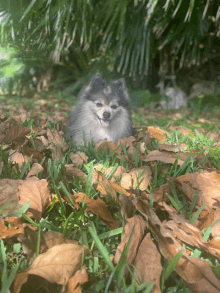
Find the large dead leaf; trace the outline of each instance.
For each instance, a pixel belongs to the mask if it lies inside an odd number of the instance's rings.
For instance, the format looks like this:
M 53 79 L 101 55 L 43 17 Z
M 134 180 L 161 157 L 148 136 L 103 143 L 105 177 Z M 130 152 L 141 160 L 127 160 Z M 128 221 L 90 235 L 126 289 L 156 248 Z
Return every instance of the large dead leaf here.
M 87 210 L 85 211 L 91 212 L 99 216 L 103 222 L 110 226 L 111 229 L 115 229 L 119 227 L 120 227 L 120 222 L 114 219 L 108 209 L 104 201 L 100 200 L 101 199 L 94 200 L 89 198 L 86 194 L 82 193 L 75 193 L 74 196 L 74 200 L 76 203 L 81 202 L 82 202 L 85 197 L 85 202 L 87 205 Z
M 108 148 L 110 153 L 113 151 L 115 151 L 115 155 L 117 155 L 121 153 L 122 151 L 122 149 L 117 142 L 113 142 L 105 140 L 102 140 L 96 144 L 95 147 L 95 148 L 97 152 L 101 150 L 102 149 Z
M 114 258 L 114 262 L 117 264 L 118 263 L 125 246 L 128 242 L 132 231 L 134 227 L 134 233 L 133 233 L 127 257 L 127 261 L 128 265 L 131 265 L 134 261 L 135 258 L 137 254 L 138 248 L 144 236 L 146 228 L 147 228 L 147 224 L 140 215 L 134 215 L 131 219 L 127 219 L 125 227 L 125 235 L 122 242 L 121 242 L 117 248 L 116 253 Z
M 20 124 L 13 124 L 9 121 L 11 121 L 10 117 L 9 119 L 5 121 L 0 124 L 0 143 L 3 143 L 8 144 L 8 143 L 16 141 L 23 137 L 27 134 L 31 132 L 31 129 L 28 127 L 23 126 Z
M 149 197 L 153 199 L 155 202 L 159 202 L 166 201 L 168 198 L 166 194 L 167 193 L 171 195 L 172 194 L 171 191 L 170 185 L 167 183 L 164 184 L 159 187 L 160 188 L 156 188 L 150 193 Z
M 162 151 L 154 150 L 155 151 L 151 151 L 147 156 L 141 156 L 141 160 L 146 162 L 159 161 L 166 163 L 173 164 L 176 160 L 176 155 L 175 153 Z M 178 159 L 177 162 L 178 165 L 181 165 L 185 162 L 182 160 Z
M 165 224 L 161 223 L 159 219 L 151 207 L 147 199 L 136 198 L 132 200 L 137 210 L 141 212 L 148 221 L 148 226 L 155 235 L 158 241 L 158 245 L 161 252 L 166 259 L 170 262 L 179 251 L 183 251 L 183 254 L 177 265 L 175 269 L 178 274 L 184 279 L 188 287 L 194 291 L 200 293 L 207 292 L 217 293 L 220 289 L 220 282 L 214 274 L 206 262 L 197 258 L 190 258 L 184 249 L 175 238 L 175 236 L 170 230 L 166 228 Z
M 44 169 L 40 164 L 36 163 L 34 163 L 31 168 L 29 172 L 30 173 L 28 173 L 26 178 L 33 176 L 35 176 L 44 170 Z
M 28 273 L 40 276 L 50 282 L 59 284 L 66 285 L 68 281 L 80 267 L 82 261 L 82 257 L 89 253 L 88 249 L 84 246 L 81 246 L 77 244 L 63 244 L 57 245 L 52 247 L 45 253 L 39 255 L 34 261 Z
M 10 225 L 10 227 L 7 226 L 9 225 L 6 225 L 7 220 L 2 220 L 4 219 L 0 220 L 0 237 L 3 239 L 14 237 L 18 236 L 19 235 L 24 233 L 24 228 L 18 225 Z
M 175 152 L 186 151 L 187 149 L 187 145 L 185 144 L 174 145 L 166 143 L 167 144 L 163 143 L 165 144 L 159 144 L 159 145 L 158 149 L 163 151 L 164 149 L 164 151 Z
M 149 166 L 141 166 L 143 167 L 132 169 L 128 174 L 124 173 L 122 175 L 121 181 L 120 183 L 123 188 L 128 189 L 132 188 L 135 189 L 137 188 L 141 190 L 142 191 L 147 189 L 151 181 L 152 177 L 151 178 L 152 172 Z
M 2 217 L 15 216 L 18 211 L 22 206 L 23 205 L 19 204 L 18 187 L 18 182 L 17 180 L 7 179 L 1 179 L 0 182 L 0 209 L 2 209 L 7 203 L 7 205 L 3 210 L 1 213 L 0 218 Z M 7 202 L 11 201 L 10 202 L 10 203 Z
M 172 182 L 177 188 L 181 190 L 186 197 L 187 197 L 191 202 L 195 194 L 196 190 L 199 190 L 199 197 L 197 201 L 197 205 L 201 206 L 205 203 L 214 208 L 220 208 L 220 175 L 215 172 L 210 173 L 205 171 L 203 172 L 205 173 L 197 173 L 199 172 L 189 173 L 181 176 L 177 178 L 171 178 L 170 176 L 168 180 Z
M 65 141 L 64 143 L 63 133 L 62 131 L 58 132 L 56 129 L 50 130 L 48 127 L 47 130 L 47 135 L 49 143 L 53 143 L 55 147 L 56 146 L 59 147 L 61 149 L 65 152 L 68 148 L 69 146 Z
M 147 130 L 150 132 L 151 138 L 154 138 L 159 140 L 159 142 L 164 143 L 166 143 L 162 141 L 166 140 L 166 136 L 167 132 L 162 130 L 158 128 L 152 127 L 154 126 L 151 126 L 147 127 Z
M 32 156 L 33 157 L 33 161 L 36 163 L 41 163 L 41 162 L 43 159 L 45 155 L 43 154 L 45 153 L 40 152 L 37 150 L 33 148 L 30 148 L 26 146 L 25 145 L 22 149 L 22 153 L 27 156 L 30 157 Z
M 160 287 L 160 280 L 161 274 L 163 269 L 161 265 L 161 256 L 157 249 L 156 245 L 154 243 L 151 238 L 150 233 L 148 233 L 145 237 L 141 243 L 136 257 L 134 262 L 135 270 L 138 274 L 139 280 L 140 278 L 140 283 L 144 283 L 144 282 L 148 284 L 153 283 L 154 285 L 151 291 L 153 293 L 159 293 L 161 292 Z
M 78 177 L 83 181 L 81 182 L 85 183 L 85 177 L 87 177 L 87 175 L 82 171 L 78 168 L 73 165 L 75 164 L 65 164 L 65 172 L 67 176 L 74 176 Z
M 81 288 L 82 287 L 78 285 L 81 285 L 87 282 L 88 282 L 88 274 L 86 270 L 86 266 L 84 264 L 81 269 L 77 271 L 74 275 L 69 281 L 66 288 L 65 293 L 80 293 L 82 292 Z
M 32 261 L 35 256 L 35 255 L 37 248 L 38 230 L 33 228 L 35 227 L 27 226 L 25 227 L 24 228 L 24 234 L 19 236 L 18 239 L 22 244 L 22 248 L 24 252 L 28 257 L 29 261 Z M 46 232 L 42 232 L 41 234 L 40 243 L 40 253 L 44 253 L 45 252 L 49 249 L 56 245 L 64 244 L 65 243 L 76 244 L 77 242 L 73 240 L 69 239 L 64 236 L 64 234 L 54 231 L 50 231 Z
M 41 219 L 42 212 L 49 206 L 51 199 L 50 192 L 48 186 L 48 182 L 44 179 L 39 180 L 37 177 L 32 177 L 25 180 L 21 180 L 5 179 L 0 180 L 0 187 L 4 193 L 5 199 L 9 198 L 13 195 L 16 195 L 19 199 L 19 203 L 21 206 L 30 201 L 30 205 L 29 210 L 37 219 Z
M 19 170 L 21 170 L 23 163 L 27 163 L 28 162 L 28 158 L 27 157 L 20 153 L 16 150 L 11 150 L 9 153 L 9 159 L 13 164 L 17 163 L 19 168 Z

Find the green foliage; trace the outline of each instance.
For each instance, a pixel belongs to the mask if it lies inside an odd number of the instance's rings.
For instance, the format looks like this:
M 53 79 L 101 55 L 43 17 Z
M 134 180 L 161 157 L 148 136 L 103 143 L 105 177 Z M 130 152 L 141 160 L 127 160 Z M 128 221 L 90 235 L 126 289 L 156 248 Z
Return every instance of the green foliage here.
M 149 74 L 149 69 L 154 57 L 163 62 L 165 55 L 169 54 L 170 62 L 176 60 L 177 67 L 182 67 L 185 63 L 189 66 L 195 64 L 199 64 L 206 58 L 210 58 L 210 47 L 205 45 L 203 51 L 198 44 L 212 44 L 212 33 L 219 34 L 218 25 L 213 33 L 213 19 L 218 22 L 218 17 L 215 13 L 218 9 L 218 1 L 193 1 L 189 0 L 167 1 L 148 0 L 138 1 L 129 0 L 125 1 L 112 0 L 104 1 L 71 0 L 53 1 L 21 1 L 13 0 L 9 3 L 2 1 L 0 5 L 1 19 L 0 23 L 1 29 L 1 45 L 9 45 L 14 48 L 18 48 L 22 53 L 21 58 L 28 54 L 29 60 L 40 60 L 43 67 L 51 61 L 64 67 L 67 60 L 71 68 L 70 72 L 79 77 L 88 73 L 92 74 L 98 70 L 107 74 L 113 71 L 130 76 L 144 75 Z

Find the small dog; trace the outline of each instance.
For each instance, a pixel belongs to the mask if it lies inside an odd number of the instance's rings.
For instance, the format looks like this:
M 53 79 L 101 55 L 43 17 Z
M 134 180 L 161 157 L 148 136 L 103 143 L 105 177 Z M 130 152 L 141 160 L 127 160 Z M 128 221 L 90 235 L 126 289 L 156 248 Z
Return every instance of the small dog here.
M 79 99 L 74 110 L 72 111 L 70 121 L 68 125 L 68 130 L 70 134 L 76 142 L 77 145 L 83 144 L 83 137 L 85 136 L 87 144 L 93 140 L 95 143 L 103 139 L 107 139 L 109 141 L 116 141 L 121 138 L 131 136 L 133 128 L 131 118 L 128 107 L 130 101 L 124 78 L 110 82 L 110 86 L 99 74 L 96 74 L 89 84 L 82 89 L 79 95 Z

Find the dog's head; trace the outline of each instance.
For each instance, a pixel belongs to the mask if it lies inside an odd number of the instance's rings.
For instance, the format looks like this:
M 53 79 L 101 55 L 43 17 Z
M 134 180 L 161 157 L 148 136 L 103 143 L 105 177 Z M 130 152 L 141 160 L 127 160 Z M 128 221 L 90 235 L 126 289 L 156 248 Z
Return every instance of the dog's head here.
M 129 96 L 126 87 L 125 80 L 122 78 L 118 80 L 111 81 L 109 86 L 107 83 L 98 73 L 84 89 L 83 94 L 83 98 L 90 101 L 90 108 L 95 116 L 96 116 L 100 124 L 105 127 L 109 126 L 111 121 L 118 115 L 122 114 L 123 108 L 127 108 L 129 101 Z

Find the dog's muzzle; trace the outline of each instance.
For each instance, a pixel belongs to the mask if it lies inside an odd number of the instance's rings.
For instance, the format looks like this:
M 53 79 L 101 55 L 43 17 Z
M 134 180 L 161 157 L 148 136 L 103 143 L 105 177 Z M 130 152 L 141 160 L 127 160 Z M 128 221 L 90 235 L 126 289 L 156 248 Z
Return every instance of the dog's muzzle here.
M 110 122 L 110 118 L 111 114 L 108 112 L 104 112 L 103 114 L 103 118 L 98 117 L 98 118 L 100 125 L 107 127 L 109 126 Z

